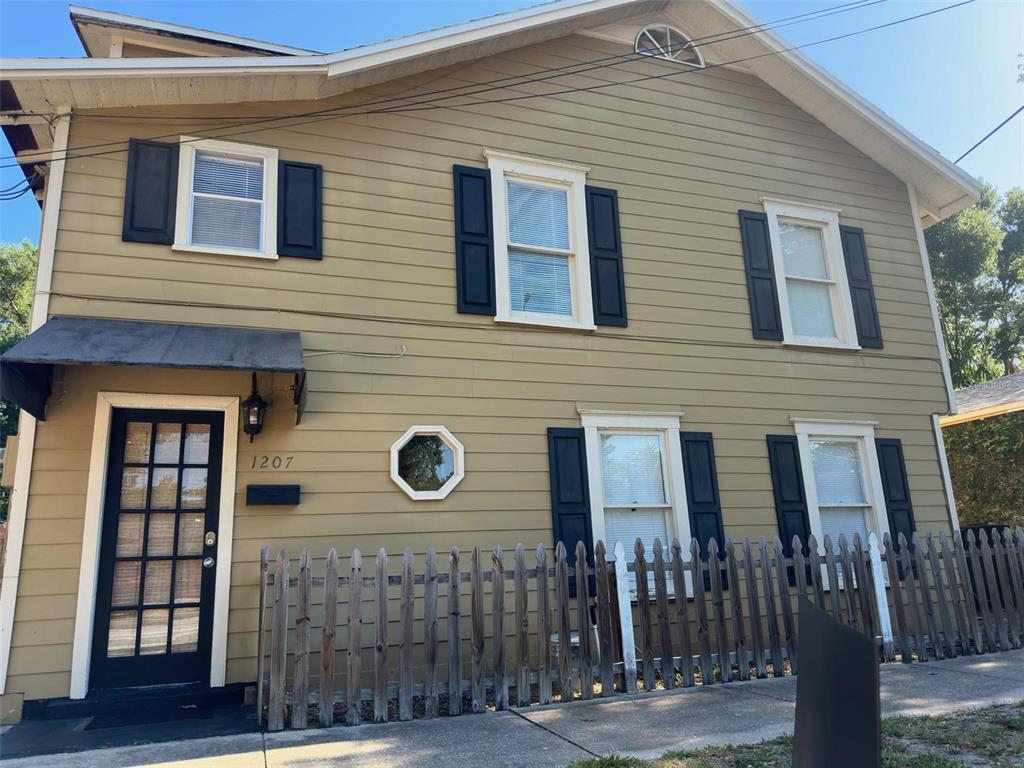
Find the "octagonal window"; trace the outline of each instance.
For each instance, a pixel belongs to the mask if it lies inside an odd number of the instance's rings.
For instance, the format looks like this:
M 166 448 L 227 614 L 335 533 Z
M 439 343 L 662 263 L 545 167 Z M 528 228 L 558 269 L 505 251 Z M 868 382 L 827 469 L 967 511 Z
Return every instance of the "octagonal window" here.
M 391 478 L 413 500 L 444 499 L 464 477 L 463 446 L 444 426 L 416 426 L 411 428 L 391 447 Z

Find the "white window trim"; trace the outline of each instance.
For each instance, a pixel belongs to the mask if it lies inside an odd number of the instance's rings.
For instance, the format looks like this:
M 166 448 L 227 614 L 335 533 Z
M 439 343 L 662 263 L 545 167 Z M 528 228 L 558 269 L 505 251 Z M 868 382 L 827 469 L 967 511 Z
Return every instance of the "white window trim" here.
M 491 178 L 495 268 L 496 310 L 495 322 L 534 325 L 581 330 L 595 330 L 592 301 L 589 244 L 587 225 L 585 192 L 587 167 L 569 163 L 548 160 L 484 149 Z M 507 205 L 505 180 L 509 178 L 517 178 L 525 181 L 566 188 L 568 194 L 570 247 L 572 251 L 571 285 L 574 316 L 568 318 L 538 313 L 512 311 L 509 280 L 509 254 Z
M 220 411 L 225 414 L 217 545 L 211 652 L 210 687 L 225 686 L 237 456 L 239 424 L 239 401 L 238 397 L 146 394 L 136 393 L 98 392 L 97 397 L 88 479 L 73 641 L 70 692 L 70 699 L 84 699 L 88 693 L 100 551 L 100 542 L 109 450 L 110 424 L 113 408 L 135 408 Z
M 464 446 L 448 429 L 440 425 L 419 425 L 411 427 L 397 440 L 392 445 L 390 451 L 390 477 L 413 501 L 428 500 L 440 500 L 446 498 L 465 477 Z M 418 435 L 437 435 L 453 452 L 453 475 L 437 491 L 418 491 L 409 486 L 399 474 L 399 451 L 411 438 Z
M 865 481 L 867 501 L 870 506 L 869 533 L 874 532 L 880 541 L 884 540 L 884 535 L 889 532 L 888 518 L 875 446 L 874 422 L 793 418 L 804 482 L 811 531 L 819 545 L 819 554 L 824 554 L 824 539 L 814 475 L 810 443 L 812 439 L 857 439 L 862 467 L 866 474 Z M 869 544 L 865 540 L 864 548 Z
M 667 472 L 666 481 L 671 518 L 674 529 L 668 535 L 677 537 L 683 545 L 683 558 L 687 559 L 689 542 L 692 538 L 687 507 L 680 435 L 680 414 L 653 415 L 649 413 L 637 413 L 590 411 L 580 409 L 580 416 L 585 436 L 593 541 L 604 540 L 609 552 L 614 548 L 605 539 L 604 502 L 600 437 L 604 431 L 659 433 L 663 441 L 663 471 Z M 671 556 L 671 541 L 662 542 L 667 558 Z M 692 585 L 687 572 L 687 592 L 692 595 Z
M 767 215 L 774 270 L 775 271 L 779 306 L 783 328 L 784 344 L 850 350 L 860 350 L 839 227 L 839 209 L 827 206 L 810 205 L 763 197 L 762 202 Z M 789 309 L 788 292 L 779 225 L 779 217 L 802 221 L 821 226 L 826 259 L 834 287 L 831 292 L 833 315 L 837 338 L 801 336 L 795 333 Z
M 208 139 L 200 139 L 182 136 L 180 142 L 175 228 L 173 250 L 219 255 L 242 256 L 277 260 L 277 200 L 278 150 L 274 148 Z M 195 158 L 196 152 L 202 150 L 255 158 L 263 161 L 263 208 L 261 241 L 262 245 L 259 250 L 228 248 L 206 245 L 193 245 L 191 241 L 191 219 Z

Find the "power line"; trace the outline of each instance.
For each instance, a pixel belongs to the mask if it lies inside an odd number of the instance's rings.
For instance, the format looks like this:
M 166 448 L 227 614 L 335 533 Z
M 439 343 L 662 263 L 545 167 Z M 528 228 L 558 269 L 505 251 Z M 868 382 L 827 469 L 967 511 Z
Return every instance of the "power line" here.
M 228 120 L 237 121 L 230 124 L 192 131 L 199 138 L 210 138 L 209 132 L 243 126 L 270 123 L 315 116 L 338 117 L 376 113 L 372 112 L 349 112 L 351 110 L 396 102 L 408 102 L 397 106 L 405 107 L 447 100 L 459 96 L 468 96 L 495 90 L 499 84 L 510 83 L 505 88 L 545 81 L 564 76 L 581 74 L 634 60 L 648 59 L 657 64 L 671 66 L 674 74 L 679 64 L 653 56 L 630 52 L 557 67 L 539 69 L 528 75 L 511 76 L 405 96 L 380 97 L 342 107 L 331 107 L 318 110 L 253 118 L 230 116 L 207 116 L 179 118 L 189 122 L 197 120 Z M 776 21 L 717 33 L 692 40 L 691 44 L 708 40 L 722 42 L 805 21 L 815 20 L 882 3 L 889 0 L 857 0 L 853 2 L 783 18 Z M 167 121 L 167 116 L 142 116 L 116 114 L 86 117 L 98 120 L 122 119 L 136 121 L 141 119 Z M 76 151 L 116 146 L 125 149 L 125 142 L 102 142 L 78 147 Z M 179 136 L 179 132 L 146 137 L 153 140 Z M 16 156 L 0 156 L 0 160 L 16 159 Z M 473 88 L 465 94 L 454 92 Z M 20 113 L 27 115 L 37 115 L 41 113 Z M 439 98 L 424 99 L 433 95 Z
M 314 119 L 293 123 L 285 127 L 294 127 L 333 119 L 337 117 L 349 117 L 373 114 L 386 114 L 447 108 L 453 109 L 490 104 L 511 102 L 540 97 L 549 97 L 575 93 L 590 92 L 616 86 L 630 85 L 640 82 L 664 79 L 765 58 L 873 32 L 971 4 L 977 0 L 962 0 L 953 4 L 870 27 L 837 35 L 811 42 L 747 57 L 709 65 L 703 68 L 693 68 L 681 69 L 654 75 L 644 76 L 621 82 L 608 82 L 586 87 L 569 88 L 542 94 L 524 94 L 505 98 L 487 99 L 452 105 L 442 105 L 426 102 L 422 105 L 415 104 L 395 107 L 323 116 L 322 112 L 310 112 L 309 116 L 320 115 Z M 125 146 L 117 149 L 98 152 L 77 154 L 65 152 L 62 157 L 51 159 L 60 160 L 84 158 L 115 154 L 126 151 Z M 216 138 L 244 135 L 264 130 L 265 125 L 242 131 L 234 131 L 217 134 L 211 137 Z M 239 124 L 243 126 L 269 122 L 265 119 Z M 180 143 L 198 141 L 211 136 L 184 140 Z M 19 164 L 0 165 L 3 168 L 15 167 Z M 290 118 L 272 118 L 271 121 L 281 120 Z M 445 101 L 458 96 L 435 100 Z M 527 84 L 534 81 L 526 81 L 519 84 Z M 176 133 L 167 136 L 180 135 Z
M 1024 105 L 1021 105 L 1011 114 L 965 152 L 953 163 L 957 164 L 1003 127 L 1024 110 Z

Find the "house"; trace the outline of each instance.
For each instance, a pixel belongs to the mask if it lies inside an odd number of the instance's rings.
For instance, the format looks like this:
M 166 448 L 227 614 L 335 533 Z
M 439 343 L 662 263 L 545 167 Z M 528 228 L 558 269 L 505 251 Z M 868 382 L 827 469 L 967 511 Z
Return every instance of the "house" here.
M 78 7 L 70 12 L 87 57 L 2 61 L 3 127 L 43 208 L 32 334 L 2 357 L 3 396 L 23 407 L 0 610 L 0 682 L 5 712 L 35 702 L 157 684 L 239 685 L 255 680 L 257 569 L 260 547 L 346 551 L 528 543 L 698 538 L 776 537 L 950 530 L 951 502 L 938 417 L 951 411 L 952 395 L 922 230 L 978 200 L 979 184 L 726 0 L 563 0 L 346 51 L 319 53 Z
M 939 421 L 944 428 L 988 418 L 993 418 L 1024 410 L 1024 371 L 1020 371 L 1002 377 L 963 388 L 955 391 L 956 409 L 954 413 L 943 416 Z

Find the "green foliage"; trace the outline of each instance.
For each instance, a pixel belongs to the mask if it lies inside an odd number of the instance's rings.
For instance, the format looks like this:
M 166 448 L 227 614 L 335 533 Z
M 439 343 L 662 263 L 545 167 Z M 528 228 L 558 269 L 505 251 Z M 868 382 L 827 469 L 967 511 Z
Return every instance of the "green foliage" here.
M 943 433 L 960 521 L 964 525 L 978 524 L 1019 525 L 1024 526 L 1024 410 L 991 418 L 964 423 L 944 428 Z
M 1019 370 L 1024 344 L 1024 190 L 1014 189 L 1001 198 L 993 187 L 986 185 L 977 204 L 931 227 L 925 232 L 945 340 L 955 387 L 961 388 Z
M 0 243 L 0 353 L 4 352 L 26 336 L 30 325 L 33 284 L 38 251 L 36 246 L 26 239 L 19 243 Z M 0 444 L 5 444 L 8 436 L 17 433 L 18 409 L 0 400 Z M 6 491 L 0 488 L 0 520 L 6 519 L 8 500 Z

